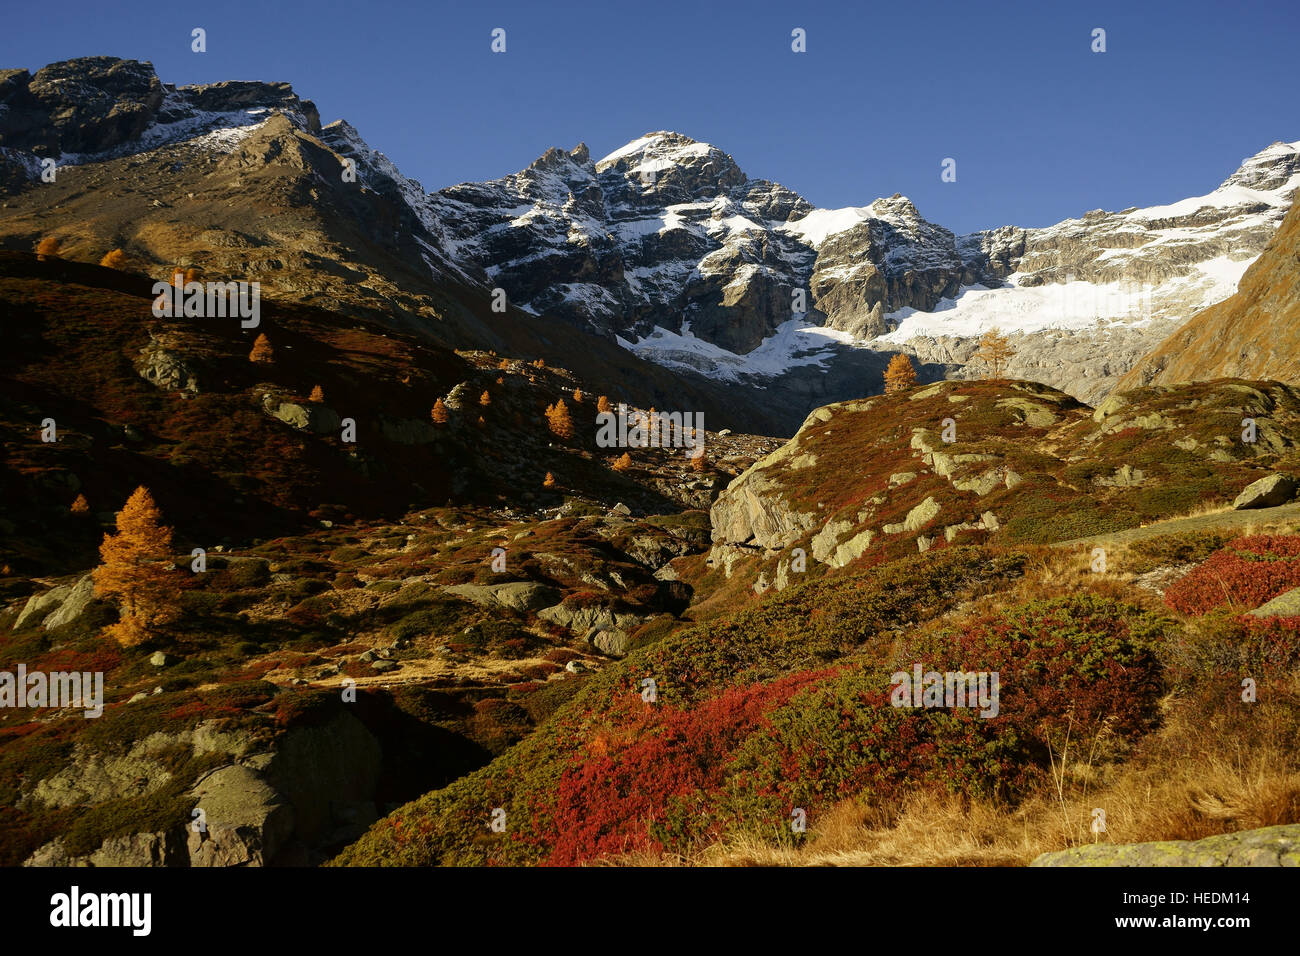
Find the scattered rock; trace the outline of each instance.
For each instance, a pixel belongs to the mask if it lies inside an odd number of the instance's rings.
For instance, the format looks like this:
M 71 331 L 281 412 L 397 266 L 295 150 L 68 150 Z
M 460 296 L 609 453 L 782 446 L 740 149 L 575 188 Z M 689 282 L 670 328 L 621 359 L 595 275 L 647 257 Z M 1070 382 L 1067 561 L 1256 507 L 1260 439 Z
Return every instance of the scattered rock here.
M 936 517 L 941 512 L 941 507 L 937 500 L 931 496 L 913 508 L 908 514 L 903 523 L 903 532 L 909 532 L 918 530 Z
M 160 650 L 153 653 L 149 659 L 149 663 L 155 667 L 163 667 L 167 666 L 173 662 L 173 658 L 168 655 L 164 652 Z
M 622 631 L 599 628 L 588 635 L 588 641 L 601 652 L 613 657 L 620 657 L 625 655 L 630 647 L 630 637 Z
M 1286 592 L 1274 598 L 1263 605 L 1249 612 L 1254 617 L 1290 617 L 1300 615 L 1300 587 Z
M 1219 835 L 1195 841 L 1164 841 L 1129 844 L 1095 844 L 1040 855 L 1029 865 L 1038 867 L 1045 866 L 1203 867 L 1266 866 L 1300 867 L 1300 824 L 1283 825 Z

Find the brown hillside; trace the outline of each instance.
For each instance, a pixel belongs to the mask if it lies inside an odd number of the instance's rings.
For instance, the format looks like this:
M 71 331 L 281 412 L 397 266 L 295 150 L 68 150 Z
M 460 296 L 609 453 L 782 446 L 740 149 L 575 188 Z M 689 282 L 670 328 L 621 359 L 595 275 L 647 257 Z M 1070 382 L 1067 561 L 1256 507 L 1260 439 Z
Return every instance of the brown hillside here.
M 1225 377 L 1294 381 L 1300 378 L 1300 209 L 1294 203 L 1277 234 L 1243 276 L 1237 294 L 1196 314 L 1127 374 L 1116 387 L 1117 392 L 1151 384 L 1169 384 Z

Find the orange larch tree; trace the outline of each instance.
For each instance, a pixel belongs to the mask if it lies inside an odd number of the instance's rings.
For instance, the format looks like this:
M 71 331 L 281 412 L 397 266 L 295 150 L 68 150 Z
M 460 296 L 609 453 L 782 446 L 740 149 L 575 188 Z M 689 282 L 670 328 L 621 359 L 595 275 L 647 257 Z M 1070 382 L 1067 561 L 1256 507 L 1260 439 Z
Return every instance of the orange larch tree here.
M 58 257 L 61 245 L 61 240 L 53 236 L 47 236 L 40 240 L 36 247 L 36 253 L 39 260 L 44 260 L 48 257 Z
M 322 386 L 318 384 L 313 387 L 313 388 L 309 396 L 309 401 L 315 403 L 324 403 L 325 398 Z
M 174 597 L 176 589 L 163 565 L 171 556 L 172 529 L 161 524 L 161 513 L 147 489 L 141 485 L 130 497 L 116 519 L 117 535 L 106 534 L 100 547 L 102 564 L 93 572 L 95 589 L 99 596 L 114 599 L 119 603 L 120 619 L 107 632 L 125 647 L 137 645 L 148 639 L 154 629 L 175 619 L 179 609 Z
M 601 413 L 610 413 L 612 410 L 607 396 L 602 395 L 598 397 L 597 406 L 597 411 Z
M 628 453 L 624 452 L 622 456 L 615 460 L 612 466 L 613 470 L 617 472 L 624 472 L 628 470 L 632 467 L 632 461 Z
M 445 424 L 449 418 L 448 412 L 442 398 L 437 398 L 433 406 L 431 412 L 431 418 L 434 423 L 440 425 Z
M 555 435 L 564 440 L 572 439 L 574 432 L 574 428 L 568 408 L 563 399 L 558 399 L 554 406 L 548 406 L 546 415 L 550 429 Z
M 885 390 L 886 394 L 896 393 L 910 388 L 916 384 L 916 373 L 909 357 L 902 353 L 897 353 L 891 359 L 884 374 Z
M 118 248 L 105 254 L 99 264 L 100 266 L 115 269 L 122 269 L 126 261 L 126 257 L 122 249 Z
M 249 356 L 249 360 L 253 362 L 270 363 L 274 362 L 273 349 L 265 333 L 259 333 L 256 339 L 252 350 Z

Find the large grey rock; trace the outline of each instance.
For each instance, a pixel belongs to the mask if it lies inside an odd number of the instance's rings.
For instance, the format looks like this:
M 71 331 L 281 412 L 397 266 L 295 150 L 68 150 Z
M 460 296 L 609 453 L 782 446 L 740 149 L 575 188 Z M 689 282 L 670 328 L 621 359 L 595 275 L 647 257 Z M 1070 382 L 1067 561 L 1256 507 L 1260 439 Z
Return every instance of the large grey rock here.
M 1300 587 L 1288 591 L 1276 597 L 1248 613 L 1254 616 L 1259 617 L 1287 617 L 1300 616 Z
M 221 866 L 266 865 L 288 840 L 294 829 L 294 809 L 261 775 L 248 767 L 236 764 L 218 769 L 199 781 L 190 793 L 196 808 L 202 811 L 203 828 L 192 826 L 186 835 L 191 866 Z
M 167 867 L 186 866 L 189 861 L 185 838 L 182 831 L 178 828 L 170 831 L 128 834 L 109 837 L 94 852 L 83 856 L 72 856 L 67 851 L 62 837 L 43 845 L 23 862 L 24 867 Z
M 601 652 L 613 657 L 623 657 L 630 648 L 630 636 L 621 630 L 600 628 L 587 637 L 589 642 Z
M 827 522 L 825 526 L 811 539 L 811 551 L 813 559 L 819 562 L 826 563 L 834 553 L 840 538 L 855 526 L 849 520 L 833 520 Z
M 15 629 L 22 627 L 27 621 L 43 613 L 51 613 L 51 609 L 57 609 L 71 594 L 73 590 L 73 585 L 62 585 L 40 594 L 32 595 L 25 604 L 14 625 Z
M 554 604 L 562 598 L 560 592 L 549 586 L 533 582 L 506 582 L 501 584 L 487 585 L 468 584 L 448 586 L 445 590 L 449 593 L 481 605 L 505 607 L 517 611 L 535 611 Z
M 538 610 L 537 617 L 579 633 L 589 633 L 598 627 L 605 631 L 632 631 L 641 626 L 645 619 L 635 614 L 624 614 L 599 605 L 590 605 L 583 607 L 571 607 L 561 604 Z
M 57 609 L 44 620 L 43 625 L 47 631 L 76 620 L 84 611 L 94 597 L 94 584 L 92 575 L 87 574 L 76 584 L 62 601 Z
M 1233 503 L 1233 508 L 1238 510 L 1263 507 L 1270 507 L 1283 504 L 1291 500 L 1295 493 L 1297 485 L 1295 479 L 1288 475 L 1274 474 L 1250 483 L 1237 497 Z
M 909 512 L 904 521 L 902 531 L 907 532 L 918 530 L 937 517 L 941 510 L 939 502 L 933 497 L 929 496 Z
M 143 348 L 135 365 L 138 374 L 153 385 L 168 391 L 186 391 L 197 394 L 200 390 L 202 368 L 200 362 L 171 345 L 167 337 L 158 337 L 151 335 L 151 342 Z
M 1196 841 L 1165 841 L 1129 844 L 1096 844 L 1039 855 L 1030 866 L 1204 867 L 1264 866 L 1300 867 L 1300 824 L 1289 824 L 1214 836 Z
M 301 431 L 307 431 L 318 434 L 332 433 L 338 430 L 342 420 L 336 411 L 326 406 L 312 403 L 306 404 L 287 402 L 278 402 L 268 397 L 265 406 L 268 414 Z

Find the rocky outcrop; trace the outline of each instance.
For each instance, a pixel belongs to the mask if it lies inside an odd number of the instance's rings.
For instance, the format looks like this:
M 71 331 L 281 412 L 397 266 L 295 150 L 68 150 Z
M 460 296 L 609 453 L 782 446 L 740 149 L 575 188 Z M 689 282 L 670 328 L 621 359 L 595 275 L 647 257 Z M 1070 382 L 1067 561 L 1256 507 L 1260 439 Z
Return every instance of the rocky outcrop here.
M 197 394 L 200 390 L 201 362 L 193 357 L 186 354 L 173 344 L 170 336 L 159 337 L 152 334 L 150 343 L 143 348 L 135 364 L 138 374 L 147 381 L 160 388 L 171 391 L 186 391 Z
M 190 866 L 224 866 L 267 865 L 283 847 L 294 830 L 294 812 L 285 799 L 256 772 L 245 766 L 231 765 L 214 771 L 198 783 L 190 794 L 202 814 L 188 829 L 187 848 Z
M 20 69 L 0 71 L 0 146 L 57 159 L 64 154 L 122 153 L 147 148 L 171 135 L 193 137 L 214 126 L 232 125 L 232 114 L 254 110 L 285 110 L 302 117 L 305 127 L 320 132 L 319 116 L 313 103 L 299 99 L 288 83 L 230 82 L 175 88 L 163 86 L 150 62 L 97 55 L 53 63 L 32 74 Z
M 1127 844 L 1101 843 L 1040 855 L 1030 865 L 1035 867 L 1086 866 L 1153 867 L 1175 867 L 1300 866 L 1300 823 L 1224 834 L 1195 841 L 1167 841 Z
M 29 866 L 252 866 L 274 863 L 319 863 L 321 848 L 355 840 L 378 816 L 376 797 L 382 754 L 378 740 L 355 716 L 342 712 L 322 724 L 296 727 L 278 736 L 269 750 L 259 748 L 258 740 L 248 732 L 226 732 L 214 721 L 180 733 L 155 732 L 117 754 L 79 747 L 64 769 L 38 782 L 18 805 L 36 804 L 47 807 L 95 806 L 128 797 L 143 797 L 161 790 L 171 781 L 176 752 L 186 749 L 195 755 L 218 754 L 231 760 L 195 781 L 187 794 L 194 808 L 190 820 L 169 830 L 113 836 L 87 855 L 71 856 L 60 838 L 37 849 L 23 864 Z
M 74 584 L 58 586 L 46 592 L 31 596 L 16 619 L 14 629 L 20 628 L 30 620 L 44 615 L 43 626 L 47 630 L 69 623 L 81 615 L 94 596 L 94 583 L 91 575 L 86 575 Z
M 10 70 L 0 75 L 0 146 L 28 150 L 46 157 L 68 152 L 101 152 L 137 137 L 153 122 L 164 99 L 164 89 L 150 63 L 102 56 L 75 59 L 51 64 L 31 75 L 25 70 Z
M 1233 502 L 1233 508 L 1239 510 L 1253 508 L 1272 507 L 1286 503 L 1294 497 L 1297 486 L 1296 480 L 1288 475 L 1274 474 L 1253 482 L 1244 489 Z
M 499 606 L 518 611 L 534 611 L 554 605 L 562 595 L 554 588 L 533 582 L 508 582 L 489 585 L 467 584 L 448 586 L 445 590 L 449 593 L 481 605 Z
M 318 434 L 325 434 L 337 432 L 341 423 L 341 418 L 335 410 L 321 404 L 289 402 L 281 401 L 271 394 L 263 397 L 263 408 L 266 413 L 298 430 Z

